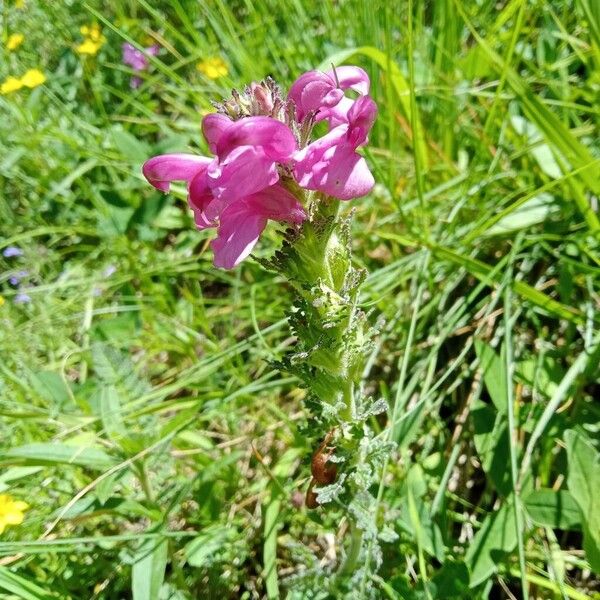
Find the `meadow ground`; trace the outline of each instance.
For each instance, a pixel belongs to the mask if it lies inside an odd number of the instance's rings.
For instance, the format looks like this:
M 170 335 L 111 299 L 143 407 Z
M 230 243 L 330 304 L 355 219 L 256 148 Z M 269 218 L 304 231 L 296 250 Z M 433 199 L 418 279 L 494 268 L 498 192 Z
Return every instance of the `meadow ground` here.
M 0 129 L 0 597 L 33 599 L 352 598 L 598 598 L 600 593 L 599 323 L 600 283 L 600 3 L 595 0 L 415 0 L 404 2 L 242 0 L 2 1 Z M 366 154 L 378 184 L 369 196 L 342 206 L 353 214 L 353 261 L 369 271 L 359 302 L 377 331 L 364 375 L 366 393 L 385 400 L 390 410 L 369 420 L 375 434 L 391 435 L 397 444 L 375 490 L 369 526 L 379 533 L 380 565 L 369 564 L 357 583 L 350 572 L 334 578 L 348 535 L 342 507 L 332 504 L 310 511 L 301 502 L 309 482 L 311 451 L 319 441 L 307 425 L 303 391 L 294 376 L 274 366 L 293 342 L 284 320 L 294 290 L 252 258 L 231 272 L 213 268 L 208 233 L 195 231 L 182 185 L 166 196 L 150 188 L 139 169 L 149 156 L 170 151 L 207 152 L 199 127 L 202 115 L 234 88 L 270 75 L 286 88 L 301 72 L 333 64 L 358 64 L 368 71 L 379 113 Z M 159 50 L 140 74 L 121 61 L 124 42 Z M 270 256 L 282 239 L 272 226 L 255 253 Z

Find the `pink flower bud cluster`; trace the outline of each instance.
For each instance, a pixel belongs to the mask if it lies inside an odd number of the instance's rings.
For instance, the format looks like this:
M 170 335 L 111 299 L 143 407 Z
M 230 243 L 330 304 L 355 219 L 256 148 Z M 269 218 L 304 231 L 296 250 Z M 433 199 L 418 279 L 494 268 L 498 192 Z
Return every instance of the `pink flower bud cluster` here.
M 220 112 L 207 115 L 202 121 L 202 131 L 214 158 L 185 154 L 168 154 L 153 157 L 143 165 L 143 175 L 157 189 L 167 192 L 172 181 L 186 181 L 188 188 L 188 198 L 198 229 L 217 228 L 217 236 L 212 242 L 215 266 L 230 269 L 250 254 L 269 219 L 281 222 L 300 223 L 308 217 L 297 195 L 297 187 L 320 192 L 343 201 L 363 196 L 373 188 L 374 180 L 365 160 L 356 150 L 366 143 L 377 112 L 376 104 L 368 95 L 370 84 L 367 73 L 358 67 L 344 66 L 329 72 L 311 71 L 299 76 L 290 89 L 287 100 L 281 98 L 278 88 L 270 81 L 249 85 L 244 95 L 234 91 L 233 98 L 217 106 Z M 314 124 L 325 120 L 329 127 L 328 133 L 307 144 Z M 344 94 L 351 89 L 357 97 L 353 99 Z

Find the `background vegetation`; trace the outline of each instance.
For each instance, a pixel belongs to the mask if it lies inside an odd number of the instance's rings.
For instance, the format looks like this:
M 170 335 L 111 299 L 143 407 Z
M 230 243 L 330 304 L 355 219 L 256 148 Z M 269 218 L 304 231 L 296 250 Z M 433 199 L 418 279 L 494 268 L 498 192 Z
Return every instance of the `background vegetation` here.
M 47 81 L 0 95 L 0 250 L 17 246 L 24 255 L 0 257 L 0 495 L 27 503 L 23 524 L 8 525 L 0 535 L 0 598 L 42 599 L 322 598 L 327 580 L 342 556 L 345 526 L 334 506 L 308 511 L 303 505 L 315 440 L 304 426 L 303 393 L 295 379 L 270 366 L 292 342 L 282 317 L 292 292 L 252 259 L 230 273 L 212 268 L 207 233 L 194 231 L 183 188 L 162 196 L 141 179 L 140 165 L 148 156 L 167 151 L 207 151 L 199 132 L 200 117 L 233 88 L 270 75 L 286 87 L 303 71 L 345 61 L 368 70 L 380 111 L 367 154 L 379 185 L 368 198 L 353 202 L 355 258 L 371 272 L 361 301 L 377 331 L 364 388 L 391 408 L 371 424 L 398 444 L 380 481 L 375 518 L 384 550 L 379 571 L 352 585 L 346 597 L 409 598 L 599 598 L 600 544 L 599 376 L 600 4 L 594 0 L 450 0 L 395 2 L 243 0 L 2 2 L 1 79 L 39 68 Z M 121 63 L 121 43 L 161 46 L 138 90 L 130 89 L 131 70 Z M 93 23 L 102 28 L 95 52 L 79 53 Z M 257 252 L 269 256 L 280 240 L 273 226 Z M 197 70 L 206 59 L 223 59 L 225 68 Z M 10 34 L 25 36 L 18 48 L 7 49 Z

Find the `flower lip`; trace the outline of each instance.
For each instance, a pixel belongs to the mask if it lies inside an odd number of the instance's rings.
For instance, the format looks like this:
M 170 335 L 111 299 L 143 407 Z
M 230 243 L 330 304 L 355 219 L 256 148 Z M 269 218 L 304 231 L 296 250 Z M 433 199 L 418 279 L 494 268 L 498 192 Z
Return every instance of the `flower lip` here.
M 174 181 L 184 181 L 189 182 L 200 172 L 206 170 L 212 159 L 206 157 L 187 154 L 167 154 L 154 157 L 145 162 L 142 168 L 142 171 L 146 179 L 157 189 L 164 192 L 168 192 L 170 188 L 170 183 Z

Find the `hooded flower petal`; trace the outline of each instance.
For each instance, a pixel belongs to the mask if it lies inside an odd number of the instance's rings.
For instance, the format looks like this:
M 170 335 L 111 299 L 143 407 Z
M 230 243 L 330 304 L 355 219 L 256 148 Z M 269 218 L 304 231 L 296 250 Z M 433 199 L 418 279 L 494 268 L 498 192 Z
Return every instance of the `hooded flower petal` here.
M 218 237 L 210 243 L 214 252 L 214 265 L 221 268 L 230 269 L 234 267 L 250 254 L 267 223 L 267 218 L 259 214 L 243 200 L 233 204 L 223 211 L 218 232 Z
M 222 114 L 216 113 L 212 113 L 205 116 L 202 121 L 202 131 L 211 151 L 216 154 L 217 152 L 217 146 L 225 130 L 233 123 L 230 118 Z
M 362 68 L 354 66 L 341 66 L 335 68 L 335 70 L 328 71 L 327 75 L 335 81 L 337 81 L 341 90 L 351 89 L 363 95 L 369 94 L 370 84 L 369 76 Z
M 206 170 L 212 159 L 205 157 L 187 154 L 167 154 L 154 157 L 145 162 L 142 168 L 143 173 L 146 179 L 156 188 L 164 192 L 169 192 L 171 181 L 183 181 L 190 182 L 198 173 Z
M 221 132 L 216 145 L 216 153 L 220 159 L 228 155 L 233 151 L 241 146 L 252 146 L 263 149 L 265 155 L 274 161 L 287 162 L 296 149 L 296 142 L 294 136 L 288 127 L 282 122 L 272 118 L 263 116 L 255 116 L 241 119 L 232 123 Z
M 310 71 L 300 76 L 291 87 L 288 96 L 295 103 L 297 120 L 301 122 L 310 112 L 316 113 L 315 121 L 329 119 L 332 128 L 346 121 L 347 112 L 352 104 L 352 99 L 344 97 L 344 90 L 351 89 L 363 95 L 369 94 L 370 82 L 368 75 L 363 69 L 353 66 L 342 66 L 325 73 L 318 71 Z
M 321 111 L 325 108 L 329 108 L 334 106 L 343 98 L 343 91 L 336 88 L 335 80 L 327 74 L 319 71 L 310 71 L 300 76 L 292 85 L 287 96 L 295 103 L 296 109 L 296 117 L 299 122 L 303 120 L 308 113 Z

